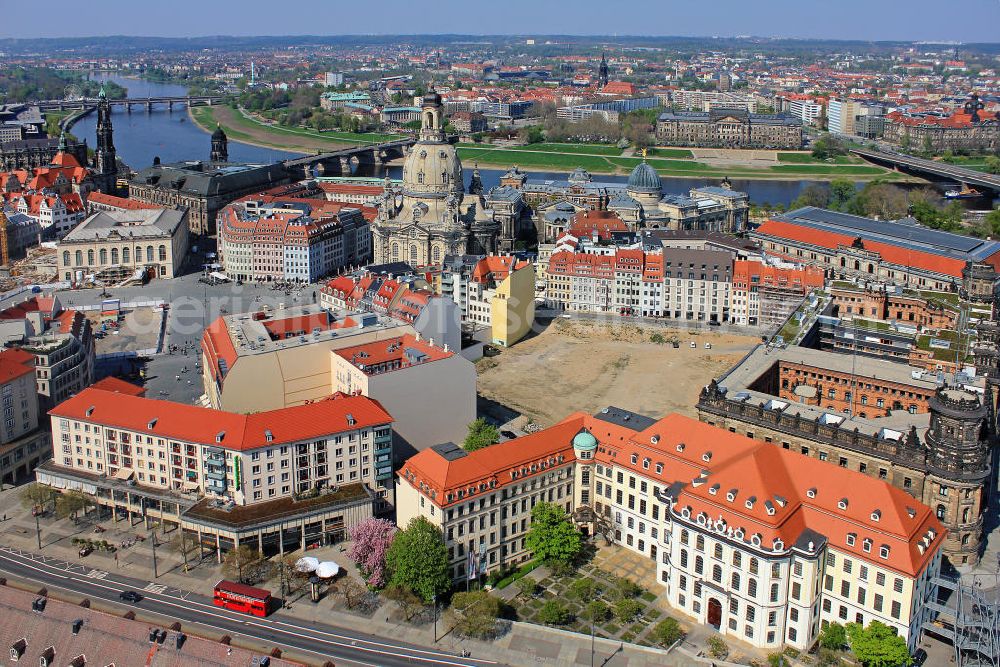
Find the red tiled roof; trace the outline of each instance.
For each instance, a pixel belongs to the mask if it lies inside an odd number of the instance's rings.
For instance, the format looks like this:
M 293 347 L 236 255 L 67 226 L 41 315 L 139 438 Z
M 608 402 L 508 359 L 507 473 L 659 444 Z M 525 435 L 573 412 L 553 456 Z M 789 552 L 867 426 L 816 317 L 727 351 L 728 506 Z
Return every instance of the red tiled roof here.
M 91 385 L 91 388 L 98 389 L 105 391 L 120 393 L 135 396 L 144 396 L 146 389 L 112 376 L 108 376 Z
M 476 451 L 449 461 L 432 449 L 421 451 L 404 464 L 398 475 L 441 507 L 467 499 L 456 497 L 459 490 L 489 491 L 516 482 L 510 471 L 518 470 L 517 480 L 546 472 L 539 462 L 562 456 L 567 463 L 573 459 L 572 438 L 584 428 L 599 441 L 595 461 L 627 469 L 666 488 L 678 488 L 675 511 L 690 507 L 692 519 L 704 512 L 713 523 L 720 518 L 735 529 L 742 528 L 747 542 L 756 534 L 765 548 L 772 548 L 776 539 L 790 548 L 807 528 L 826 537 L 833 547 L 914 577 L 930 562 L 934 549 L 919 550 L 922 538 L 933 530 L 931 546 L 942 543 L 945 530 L 927 506 L 882 480 L 733 433 L 678 414 L 669 415 L 640 431 L 579 412 L 547 430 Z M 855 545 L 847 545 L 847 533 L 856 534 Z M 889 546 L 888 558 L 880 558 L 881 546 Z M 865 539 L 871 539 L 871 551 L 864 552 Z M 733 502 L 726 496 L 735 491 Z M 838 506 L 846 498 L 845 509 Z M 539 464 L 534 472 L 529 466 Z
M 874 241 L 864 240 L 864 246 L 866 250 L 878 252 L 885 261 L 904 266 L 908 266 L 960 278 L 965 264 L 964 260 L 951 258 Z M 757 229 L 757 233 L 779 239 L 784 239 L 818 246 L 834 250 L 839 246 L 850 246 L 854 240 L 853 236 L 818 230 L 786 221 L 769 220 Z
M 8 349 L 0 352 L 0 384 L 5 384 L 13 380 L 28 374 L 34 374 L 34 356 L 29 353 L 19 349 Z
M 406 354 L 408 347 L 427 356 L 419 364 L 453 357 L 454 353 L 430 344 L 424 340 L 420 340 L 409 334 L 405 335 L 338 349 L 334 353 L 364 371 L 376 366 L 398 362 L 400 369 L 412 365 Z
M 392 418 L 378 402 L 367 397 L 336 394 L 326 399 L 307 404 L 245 415 L 149 398 L 93 387 L 84 390 L 50 410 L 50 415 L 190 442 L 213 444 L 232 450 L 247 450 L 274 444 L 290 443 L 330 434 L 391 423 Z M 272 436 L 269 442 L 266 436 L 269 430 Z M 349 416 L 353 417 L 354 424 L 349 423 Z M 223 435 L 217 442 L 217 434 Z
M 91 203 L 100 204 L 126 210 L 148 210 L 162 208 L 155 204 L 142 202 L 132 199 L 119 197 L 95 191 L 88 194 L 87 199 L 88 204 Z

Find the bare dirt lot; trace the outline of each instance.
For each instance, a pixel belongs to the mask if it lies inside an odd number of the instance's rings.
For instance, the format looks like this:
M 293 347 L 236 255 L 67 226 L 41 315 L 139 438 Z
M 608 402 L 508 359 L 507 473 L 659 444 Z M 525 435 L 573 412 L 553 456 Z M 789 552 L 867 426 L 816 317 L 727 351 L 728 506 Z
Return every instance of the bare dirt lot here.
M 484 408 L 489 411 L 491 401 L 516 411 L 546 427 L 577 411 L 594 412 L 611 405 L 654 417 L 676 412 L 694 416 L 697 396 L 703 386 L 734 364 L 759 341 L 759 337 L 731 335 L 705 331 L 696 333 L 658 328 L 641 328 L 629 323 L 618 325 L 557 319 L 545 331 L 492 358 L 485 358 L 478 363 L 478 388 Z M 650 340 L 656 333 L 668 342 L 659 344 Z M 669 341 L 676 334 L 681 346 L 675 349 Z M 711 343 L 713 349 L 704 349 L 705 342 Z M 689 347 L 692 340 L 697 341 L 697 348 Z

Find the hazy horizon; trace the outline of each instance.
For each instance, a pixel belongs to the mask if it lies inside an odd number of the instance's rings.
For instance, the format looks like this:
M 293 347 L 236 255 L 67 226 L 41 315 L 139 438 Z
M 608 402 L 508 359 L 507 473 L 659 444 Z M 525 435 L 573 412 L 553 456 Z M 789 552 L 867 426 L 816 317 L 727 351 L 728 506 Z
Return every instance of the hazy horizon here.
M 889 0 L 846 0 L 827 6 L 795 0 L 767 0 L 763 3 L 749 3 L 744 0 L 717 0 L 713 5 L 673 0 L 634 0 L 626 11 L 607 11 L 606 2 L 595 0 L 551 0 L 543 4 L 533 0 L 509 0 L 503 7 L 485 6 L 481 12 L 468 0 L 438 0 L 431 5 L 404 0 L 383 0 L 374 15 L 367 5 L 328 4 L 311 6 L 302 11 L 287 11 L 263 0 L 209 3 L 179 0 L 169 4 L 145 5 L 123 0 L 103 0 L 91 11 L 81 11 L 81 4 L 51 0 L 46 5 L 43 19 L 32 3 L 11 3 L 4 9 L 4 26 L 16 27 L 17 33 L 0 26 L 0 38 L 75 38 L 121 36 L 146 37 L 265 37 L 451 34 L 493 36 L 564 36 L 711 37 L 755 36 L 764 38 L 997 43 L 1000 39 L 1000 0 L 969 0 L 956 12 L 943 12 L 940 3 L 929 0 L 910 0 L 903 15 L 897 2 Z M 192 15 L 200 17 L 192 26 Z

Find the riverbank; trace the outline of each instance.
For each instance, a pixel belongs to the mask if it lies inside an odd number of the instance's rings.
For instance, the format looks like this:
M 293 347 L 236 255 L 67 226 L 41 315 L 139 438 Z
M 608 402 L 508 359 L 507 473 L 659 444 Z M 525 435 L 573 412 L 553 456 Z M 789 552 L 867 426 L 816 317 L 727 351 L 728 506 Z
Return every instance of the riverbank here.
M 223 128 L 230 140 L 266 148 L 274 148 L 304 154 L 336 150 L 363 144 L 377 143 L 397 139 L 400 135 L 376 134 L 358 134 L 331 132 L 320 133 L 309 130 L 270 125 L 247 117 L 234 107 L 227 105 L 196 107 L 189 109 L 189 117 L 200 128 L 206 132 L 211 133 L 218 123 Z

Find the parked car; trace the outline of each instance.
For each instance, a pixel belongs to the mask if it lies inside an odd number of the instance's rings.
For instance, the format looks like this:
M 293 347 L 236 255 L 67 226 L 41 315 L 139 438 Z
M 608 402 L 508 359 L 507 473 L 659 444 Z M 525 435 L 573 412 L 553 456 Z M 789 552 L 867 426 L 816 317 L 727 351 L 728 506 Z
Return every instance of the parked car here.
M 695 349 L 697 348 L 697 344 L 695 341 L 691 341 L 689 345 L 691 347 L 689 348 Z
M 500 430 L 500 435 L 506 438 L 510 439 L 514 439 L 518 437 L 515 433 L 509 430 L 502 430 L 501 432 Z
M 712 349 L 712 345 L 709 341 L 704 344 L 704 348 L 707 349 Z
M 133 604 L 137 603 L 143 599 L 141 594 L 135 591 L 128 590 L 120 593 L 120 599 Z

